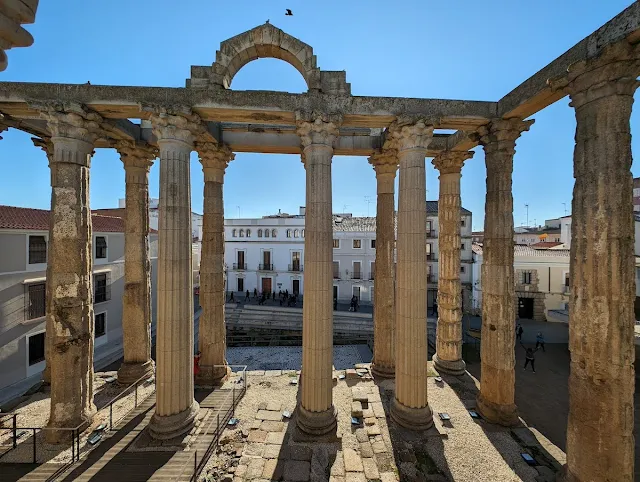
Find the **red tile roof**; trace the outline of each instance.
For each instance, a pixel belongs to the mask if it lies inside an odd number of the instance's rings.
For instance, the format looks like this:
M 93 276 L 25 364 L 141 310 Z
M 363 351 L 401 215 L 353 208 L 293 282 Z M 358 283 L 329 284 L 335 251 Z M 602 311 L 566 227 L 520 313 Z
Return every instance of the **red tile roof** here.
M 0 205 L 0 229 L 34 230 L 49 231 L 49 221 L 50 211 L 46 210 L 8 206 Z M 124 232 L 124 208 L 120 216 L 109 216 L 103 215 L 101 211 L 119 211 L 117 210 L 98 210 L 100 214 L 92 210 L 92 224 L 94 232 Z M 150 233 L 157 233 L 157 231 L 152 229 Z
M 560 245 L 564 243 L 558 242 L 539 242 L 534 244 L 530 245 L 531 248 L 536 249 L 547 249 L 555 247 Z

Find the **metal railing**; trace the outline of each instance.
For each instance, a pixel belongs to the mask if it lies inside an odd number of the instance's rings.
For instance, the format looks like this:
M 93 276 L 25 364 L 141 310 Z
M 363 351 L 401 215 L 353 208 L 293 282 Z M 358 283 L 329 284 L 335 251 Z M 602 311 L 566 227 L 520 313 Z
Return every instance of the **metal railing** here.
M 333 279 L 340 279 L 340 274 L 338 272 L 334 272 L 333 275 Z
M 190 482 L 196 482 L 212 453 L 218 445 L 222 433 L 230 420 L 235 414 L 235 410 L 238 401 L 242 399 L 247 389 L 247 366 L 228 365 L 229 368 L 237 367 L 241 368 L 239 377 L 223 401 L 215 418 L 211 420 L 207 429 L 203 430 L 203 433 L 211 433 L 209 429 L 215 423 L 216 427 L 213 433 L 213 438 L 198 462 L 198 451 L 194 451 L 193 464 L 187 463 L 177 478 L 180 479 L 187 469 L 193 468 L 193 472 L 190 478 Z M 205 369 L 223 367 L 222 365 L 204 365 L 200 368 Z M 241 384 L 238 390 L 234 387 L 236 382 Z M 222 412 L 223 407 L 228 407 Z
M 288 271 L 293 272 L 302 272 L 303 270 L 303 266 L 300 264 L 292 264 L 288 265 Z
M 155 376 L 145 375 L 131 384 L 107 403 L 103 407 L 98 410 L 98 412 L 108 407 L 109 411 L 109 431 L 112 431 L 114 425 L 116 425 L 125 418 L 129 414 L 131 410 L 127 412 L 120 418 L 114 422 L 113 417 L 113 405 L 125 396 L 134 391 L 134 406 L 133 410 L 137 408 L 139 403 L 138 388 L 141 384 L 155 382 Z M 154 384 L 154 389 L 147 397 L 155 392 L 155 383 Z
M 375 281 L 375 272 L 371 272 L 370 274 L 369 272 L 369 276 L 368 279 L 373 281 L 374 279 Z
M 237 263 L 233 263 L 233 268 L 231 269 L 238 270 L 247 270 L 247 264 Z
M 430 283 L 437 283 L 438 280 L 436 275 L 432 274 L 428 274 L 427 277 L 427 282 Z
M 570 294 L 570 286 L 565 286 L 567 285 L 563 286 L 563 294 L 568 294 L 566 295 Z
M 430 261 L 437 261 L 437 257 L 436 257 L 435 253 L 427 253 L 427 260 Z
M 360 272 L 355 272 L 351 274 L 350 278 L 353 279 L 362 279 L 362 273 Z
M 259 270 L 262 271 L 273 271 L 274 269 L 274 265 L 272 264 L 259 264 Z
M 437 238 L 437 235 L 435 230 L 431 230 L 427 231 L 427 238 Z

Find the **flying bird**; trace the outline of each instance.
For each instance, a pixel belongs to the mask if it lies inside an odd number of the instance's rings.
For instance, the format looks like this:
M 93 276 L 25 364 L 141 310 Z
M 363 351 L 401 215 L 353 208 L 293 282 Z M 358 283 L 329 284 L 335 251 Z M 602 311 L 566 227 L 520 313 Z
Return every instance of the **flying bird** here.
M 292 9 L 286 9 L 285 17 L 286 16 L 293 16 L 293 14 L 291 10 Z

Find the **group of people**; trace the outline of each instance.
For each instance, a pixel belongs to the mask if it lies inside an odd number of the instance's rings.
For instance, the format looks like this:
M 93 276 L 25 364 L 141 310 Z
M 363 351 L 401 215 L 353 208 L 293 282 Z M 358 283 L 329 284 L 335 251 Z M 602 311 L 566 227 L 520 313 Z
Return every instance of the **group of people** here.
M 298 293 L 289 294 L 288 290 L 284 291 L 280 290 L 277 296 L 275 291 L 271 292 L 271 291 L 259 293 L 255 287 L 253 293 L 253 300 L 258 299 L 258 304 L 263 305 L 268 300 L 276 300 L 278 295 L 281 307 L 286 302 L 288 306 L 297 306 L 298 297 Z M 250 291 L 246 290 L 244 302 L 250 302 L 251 298 Z M 231 292 L 228 302 L 235 302 L 234 296 L 234 292 Z
M 541 348 L 544 353 L 545 351 L 545 341 L 543 333 L 539 331 L 536 336 L 536 343 L 535 348 L 527 347 L 522 343 L 522 335 L 524 331 L 522 326 L 519 322 L 516 328 L 516 338 L 520 344 L 526 351 L 525 356 L 525 361 L 524 370 L 526 371 L 530 363 L 533 373 L 535 373 L 535 353 Z

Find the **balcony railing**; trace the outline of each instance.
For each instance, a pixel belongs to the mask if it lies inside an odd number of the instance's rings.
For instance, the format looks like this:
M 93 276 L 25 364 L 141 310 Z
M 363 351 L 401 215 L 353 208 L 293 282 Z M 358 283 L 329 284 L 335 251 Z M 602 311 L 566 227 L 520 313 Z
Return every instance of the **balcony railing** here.
M 288 265 L 288 271 L 293 272 L 302 272 L 303 270 L 303 266 L 300 264 L 294 263 L 296 264 L 292 264 Z
M 375 281 L 375 274 L 376 273 L 372 272 L 368 274 L 370 275 L 369 276 L 368 279 L 373 281 L 374 279 Z
M 437 257 L 436 257 L 435 253 L 428 253 L 427 256 L 427 260 L 430 261 L 437 261 Z
M 340 274 L 338 272 L 334 272 L 333 275 L 333 279 L 340 279 Z
M 437 276 L 434 274 L 428 274 L 427 277 L 427 282 L 430 283 L 437 283 Z
M 233 270 L 247 270 L 247 266 L 246 264 L 238 263 L 233 263 Z
M 358 272 L 355 272 L 351 274 L 350 278 L 353 279 L 362 279 L 362 273 Z
M 272 264 L 260 264 L 259 266 L 259 270 L 262 271 L 273 271 L 274 269 L 274 265 Z
M 431 230 L 427 231 L 427 238 L 437 238 L 437 235 L 435 230 Z
M 569 295 L 570 293 L 570 286 L 565 286 L 567 285 L 563 286 L 563 294 L 565 294 Z

